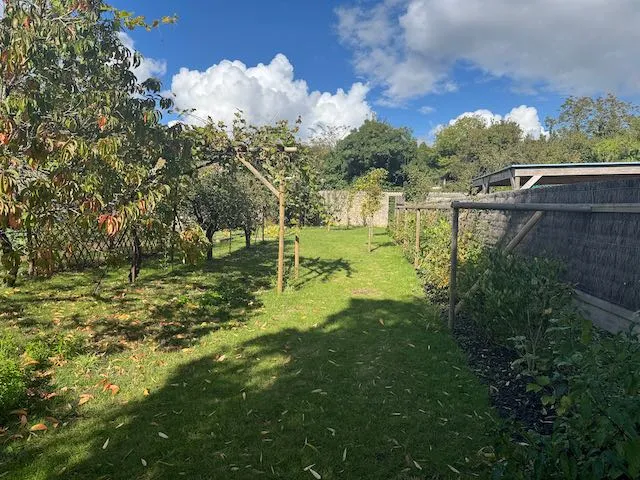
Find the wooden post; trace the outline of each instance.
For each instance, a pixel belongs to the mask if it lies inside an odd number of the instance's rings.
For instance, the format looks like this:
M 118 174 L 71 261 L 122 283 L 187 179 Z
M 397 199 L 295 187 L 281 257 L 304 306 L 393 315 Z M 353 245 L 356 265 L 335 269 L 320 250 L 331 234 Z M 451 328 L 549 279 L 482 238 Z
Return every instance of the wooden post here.
M 404 217 L 403 232 L 402 231 L 403 245 L 407 248 L 408 246 L 407 229 L 408 225 L 408 221 L 407 210 L 405 209 L 403 217 Z
M 294 269 L 295 279 L 299 279 L 299 260 L 300 242 L 299 235 L 295 234 L 294 256 Z
M 459 214 L 459 208 L 452 208 L 452 223 L 451 246 L 451 255 L 449 295 L 449 319 L 448 324 L 450 329 L 453 329 L 455 321 L 456 312 L 455 312 L 457 292 L 457 279 L 458 247 Z
M 229 229 L 229 233 L 228 240 L 229 238 L 228 245 L 228 250 L 229 254 L 231 253 L 232 237 L 232 233 L 231 229 Z
M 421 223 L 421 211 L 419 208 L 416 212 L 416 228 L 415 245 L 414 268 L 418 268 L 420 261 L 420 245 Z
M 284 179 L 280 179 L 279 186 L 279 243 L 278 258 L 277 281 L 277 293 L 280 294 L 283 292 L 284 268 L 284 245 L 285 223 L 285 196 Z

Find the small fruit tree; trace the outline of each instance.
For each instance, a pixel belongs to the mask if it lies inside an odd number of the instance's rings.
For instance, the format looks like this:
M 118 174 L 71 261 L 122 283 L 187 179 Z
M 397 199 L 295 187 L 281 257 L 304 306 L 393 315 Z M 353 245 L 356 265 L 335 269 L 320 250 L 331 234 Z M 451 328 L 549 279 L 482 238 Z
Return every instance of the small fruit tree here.
M 0 20 L 0 200 L 0 246 L 3 264 L 8 271 L 7 284 L 15 283 L 19 258 L 10 237 L 17 232 L 26 233 L 28 254 L 31 259 L 38 256 L 38 246 L 33 244 L 31 236 L 37 230 L 50 230 L 58 222 L 66 220 L 96 228 L 102 227 L 110 236 L 125 228 L 130 229 L 137 244 L 137 222 L 151 211 L 170 190 L 166 172 L 180 170 L 166 165 L 176 158 L 165 159 L 162 155 L 171 150 L 169 129 L 159 123 L 161 110 L 171 107 L 171 101 L 160 95 L 161 84 L 152 78 L 139 83 L 132 70 L 140 61 L 140 57 L 123 45 L 119 35 L 123 29 L 150 28 L 175 20 L 169 17 L 147 24 L 144 19 L 111 7 L 100 0 L 4 0 L 4 15 Z
M 292 127 L 287 121 L 280 121 L 272 125 L 255 126 L 247 124 L 240 111 L 234 121 L 230 133 L 224 124 L 209 122 L 203 127 L 198 127 L 193 130 L 197 135 L 196 145 L 204 152 L 208 149 L 208 153 L 201 155 L 210 157 L 210 164 L 218 162 L 220 172 L 235 168 L 246 169 L 265 186 L 278 201 L 280 222 L 277 290 L 282 293 L 283 287 L 284 259 L 284 238 L 286 207 L 288 203 L 290 216 L 297 220 L 304 218 L 305 212 L 311 212 L 318 209 L 321 203 L 317 190 L 317 176 L 314 172 L 308 147 L 301 144 L 297 138 L 299 122 Z M 248 225 L 256 222 L 248 211 L 249 216 L 237 220 Z M 237 189 L 245 188 L 243 177 L 239 176 L 234 184 Z M 258 202 L 263 207 L 269 203 L 265 198 Z M 244 203 L 252 201 L 245 198 Z
M 366 174 L 355 181 L 352 188 L 356 192 L 362 192 L 364 195 L 361 205 L 361 213 L 364 221 L 368 228 L 368 251 L 371 252 L 372 248 L 373 224 L 373 219 L 375 214 L 381 207 L 382 203 L 383 185 L 389 173 L 384 169 L 378 168 L 370 171 Z

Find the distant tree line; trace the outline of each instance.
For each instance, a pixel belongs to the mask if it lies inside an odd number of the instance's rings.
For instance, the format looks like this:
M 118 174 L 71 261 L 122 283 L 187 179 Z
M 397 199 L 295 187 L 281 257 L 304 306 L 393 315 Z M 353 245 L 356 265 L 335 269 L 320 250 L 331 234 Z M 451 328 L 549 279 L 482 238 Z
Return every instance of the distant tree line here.
M 345 187 L 374 168 L 383 168 L 388 171 L 387 187 L 403 187 L 410 196 L 420 195 L 436 187 L 448 190 L 468 190 L 472 178 L 487 172 L 497 170 L 511 164 L 525 163 L 627 162 L 640 160 L 640 118 L 637 106 L 610 94 L 603 97 L 568 97 L 561 106 L 558 116 L 545 119 L 545 125 L 548 133 L 537 139 L 526 136 L 518 124 L 507 119 L 488 124 L 478 117 L 465 117 L 437 132 L 432 144 L 420 143 L 407 127 L 396 128 L 383 121 L 368 120 L 358 129 L 333 144 L 316 149 L 319 156 L 318 164 L 322 169 L 325 186 L 335 188 Z M 322 144 L 322 139 L 315 141 Z

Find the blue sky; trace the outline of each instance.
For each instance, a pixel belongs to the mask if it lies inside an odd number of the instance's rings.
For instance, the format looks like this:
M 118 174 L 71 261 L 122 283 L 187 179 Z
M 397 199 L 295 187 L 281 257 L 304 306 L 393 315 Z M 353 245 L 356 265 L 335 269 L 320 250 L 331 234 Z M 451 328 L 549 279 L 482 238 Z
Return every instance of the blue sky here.
M 534 136 L 543 133 L 540 124 L 546 115 L 554 115 L 567 94 L 595 94 L 610 91 L 635 101 L 640 90 L 640 69 L 629 64 L 639 40 L 640 8 L 635 0 L 533 0 L 526 2 L 507 0 L 488 0 L 250 1 L 158 0 L 151 2 L 116 0 L 115 5 L 152 18 L 176 13 L 180 21 L 153 32 L 137 31 L 130 33 L 133 45 L 149 59 L 151 72 L 161 76 L 165 87 L 176 92 L 179 106 L 197 108 L 202 116 L 213 115 L 227 120 L 234 108 L 242 108 L 250 120 L 260 123 L 276 117 L 293 118 L 301 113 L 307 123 L 354 127 L 372 112 L 395 125 L 410 127 L 419 138 L 427 138 L 436 125 L 445 124 L 466 112 L 476 112 L 488 120 L 509 116 Z M 225 60 L 243 63 L 233 64 L 207 71 Z M 253 70 L 260 62 L 268 68 Z M 334 96 L 342 88 L 346 94 Z

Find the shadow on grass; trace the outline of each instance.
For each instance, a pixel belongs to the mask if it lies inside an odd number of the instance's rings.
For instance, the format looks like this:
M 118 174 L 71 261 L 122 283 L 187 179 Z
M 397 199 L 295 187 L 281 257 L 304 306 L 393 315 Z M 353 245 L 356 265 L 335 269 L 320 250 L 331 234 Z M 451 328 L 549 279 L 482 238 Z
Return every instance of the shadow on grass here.
M 386 242 L 375 244 L 371 251 L 375 251 L 381 248 L 391 247 L 392 246 L 396 245 L 395 242 L 391 241 L 387 241 L 389 242 Z
M 439 322 L 425 317 L 432 313 L 424 303 L 352 298 L 348 307 L 311 329 L 287 328 L 222 348 L 227 357 L 223 362 L 218 355 L 200 357 L 177 368 L 163 387 L 140 400 L 113 407 L 97 419 L 85 419 L 91 426 L 64 429 L 31 446 L 27 444 L 16 465 L 8 465 L 17 478 L 34 471 L 47 473 L 40 478 L 84 479 L 89 478 L 129 479 L 134 478 L 253 478 L 260 475 L 270 478 L 312 478 L 309 465 L 326 480 L 341 478 L 402 479 L 425 478 L 456 478 L 449 465 L 467 475 L 473 468 L 474 454 L 488 442 L 489 419 L 486 392 L 466 369 L 460 369 L 464 362 L 448 335 L 440 331 Z
M 323 259 L 319 257 L 312 258 L 306 257 L 300 257 L 300 262 L 302 274 L 299 279 L 290 282 L 295 289 L 300 289 L 310 282 L 316 281 L 327 282 L 338 273 L 344 272 L 347 277 L 351 277 L 354 272 L 350 262 L 344 258 L 334 259 Z M 292 269 L 290 264 L 287 277 L 291 277 Z
M 89 351 L 101 353 L 111 353 L 129 348 L 129 342 L 152 341 L 161 349 L 173 350 L 193 346 L 202 337 L 215 330 L 248 322 L 255 310 L 262 307 L 260 292 L 273 288 L 276 272 L 277 246 L 276 242 L 264 242 L 196 266 L 184 265 L 164 266 L 148 260 L 137 283 L 131 286 L 120 280 L 121 269 L 112 271 L 102 282 L 98 293 L 93 295 L 97 279 L 103 276 L 101 270 L 83 274 L 62 274 L 46 281 L 38 280 L 0 304 L 0 319 L 25 332 L 29 329 L 43 333 L 53 329 L 59 332 L 80 332 L 89 338 Z M 342 259 L 302 258 L 301 279 L 295 283 L 294 288 L 300 288 L 310 281 L 320 279 L 324 281 L 341 272 L 352 273 L 350 262 Z M 40 309 L 28 309 L 27 305 L 56 303 L 51 309 L 57 312 L 54 326 L 49 316 L 43 315 Z M 62 290 L 69 293 L 61 297 Z

